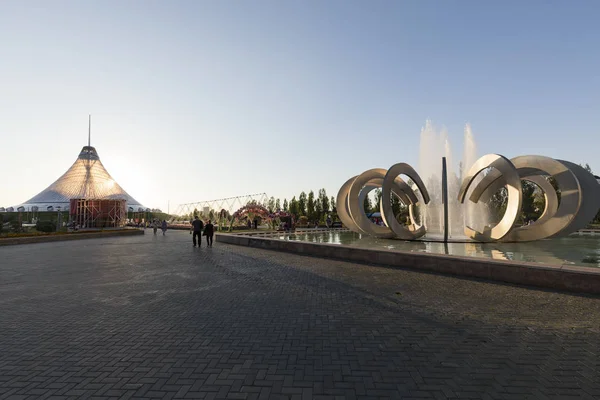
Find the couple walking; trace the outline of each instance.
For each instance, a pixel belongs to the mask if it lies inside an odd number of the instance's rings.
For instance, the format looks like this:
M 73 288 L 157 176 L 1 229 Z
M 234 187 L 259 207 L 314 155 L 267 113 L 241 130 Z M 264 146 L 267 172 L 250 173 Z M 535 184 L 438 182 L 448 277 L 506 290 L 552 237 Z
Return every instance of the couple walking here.
M 207 247 L 212 247 L 214 231 L 214 227 L 210 219 L 206 225 L 196 216 L 192 222 L 192 228 L 190 234 L 193 230 L 193 244 L 195 248 L 197 246 L 201 247 L 201 237 L 202 235 L 206 236 Z M 204 228 L 204 233 L 202 232 Z
M 165 219 L 164 221 L 163 219 L 162 223 L 158 220 L 154 219 L 151 225 L 152 226 L 154 235 L 156 235 L 159 227 L 161 228 L 163 234 L 164 236 L 168 228 L 168 225 Z

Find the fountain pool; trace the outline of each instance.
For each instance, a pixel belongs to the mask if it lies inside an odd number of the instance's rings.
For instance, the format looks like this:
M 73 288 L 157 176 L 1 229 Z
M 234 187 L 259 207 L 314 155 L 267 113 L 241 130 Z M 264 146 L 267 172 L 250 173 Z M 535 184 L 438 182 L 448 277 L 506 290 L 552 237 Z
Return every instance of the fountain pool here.
M 413 252 L 487 258 L 491 259 L 538 263 L 546 265 L 570 265 L 600 268 L 600 235 L 573 235 L 563 238 L 541 240 L 536 242 L 502 243 L 456 242 L 443 243 L 438 241 L 407 241 L 384 239 L 377 238 L 348 231 L 332 230 L 334 231 L 323 231 L 283 234 L 277 234 L 267 237 L 281 240 L 336 244 L 362 248 L 390 250 L 404 252 Z

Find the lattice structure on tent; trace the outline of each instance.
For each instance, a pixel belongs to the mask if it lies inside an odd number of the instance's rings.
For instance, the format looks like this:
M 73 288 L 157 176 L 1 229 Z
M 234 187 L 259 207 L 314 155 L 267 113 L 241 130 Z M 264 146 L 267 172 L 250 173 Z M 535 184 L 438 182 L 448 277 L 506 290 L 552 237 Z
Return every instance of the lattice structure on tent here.
M 127 219 L 127 205 L 125 199 L 104 200 L 102 199 L 70 199 L 70 211 L 71 221 L 75 222 L 80 228 L 115 228 L 124 226 Z
M 213 200 L 201 201 L 193 203 L 180 204 L 173 215 L 187 215 L 192 213 L 196 210 L 201 213 L 206 209 L 211 210 L 215 213 L 219 213 L 223 209 L 232 214 L 237 210 L 250 203 L 260 204 L 258 205 L 266 206 L 268 201 L 268 197 L 266 193 L 258 193 L 254 194 L 250 194 Z

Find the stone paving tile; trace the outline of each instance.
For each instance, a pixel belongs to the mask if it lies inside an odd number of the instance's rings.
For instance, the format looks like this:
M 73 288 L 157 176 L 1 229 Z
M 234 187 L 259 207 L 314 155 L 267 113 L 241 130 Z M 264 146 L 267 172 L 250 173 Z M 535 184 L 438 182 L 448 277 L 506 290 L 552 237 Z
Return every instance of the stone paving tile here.
M 36 244 L 0 248 L 0 399 L 108 398 L 266 399 L 462 399 L 600 399 L 600 299 L 438 275 L 312 258 L 215 243 L 215 248 L 193 248 L 188 233 L 171 231 L 164 235 Z

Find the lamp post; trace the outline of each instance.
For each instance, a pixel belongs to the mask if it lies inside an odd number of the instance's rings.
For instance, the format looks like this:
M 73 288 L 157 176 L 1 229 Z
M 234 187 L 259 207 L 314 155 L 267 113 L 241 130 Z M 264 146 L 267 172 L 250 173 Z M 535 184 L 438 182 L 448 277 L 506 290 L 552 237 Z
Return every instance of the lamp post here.
M 25 210 L 25 207 L 21 206 L 17 208 L 18 214 L 18 224 L 19 228 L 18 229 L 19 232 L 22 231 L 22 215 Z
M 442 157 L 442 195 L 443 211 L 444 233 L 444 243 L 448 242 L 449 223 L 448 214 L 448 193 L 447 170 L 447 166 L 446 157 Z
M 56 231 L 58 232 L 60 230 L 61 216 L 61 206 L 57 206 L 57 224 Z

